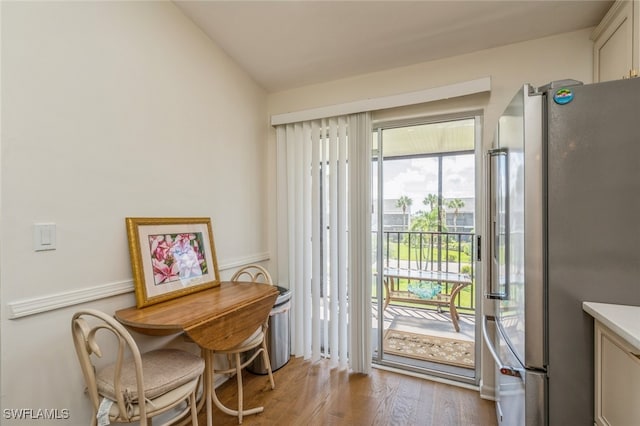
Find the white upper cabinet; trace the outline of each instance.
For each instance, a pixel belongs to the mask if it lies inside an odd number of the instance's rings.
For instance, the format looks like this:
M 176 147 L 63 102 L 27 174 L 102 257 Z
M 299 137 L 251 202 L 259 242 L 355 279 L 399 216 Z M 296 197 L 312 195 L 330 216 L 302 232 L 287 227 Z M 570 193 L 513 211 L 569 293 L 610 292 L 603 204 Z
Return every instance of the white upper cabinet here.
M 601 22 L 594 30 L 591 37 L 594 42 L 594 82 L 606 81 L 637 76 L 640 72 L 640 0 L 626 1 L 617 0 L 612 6 Z

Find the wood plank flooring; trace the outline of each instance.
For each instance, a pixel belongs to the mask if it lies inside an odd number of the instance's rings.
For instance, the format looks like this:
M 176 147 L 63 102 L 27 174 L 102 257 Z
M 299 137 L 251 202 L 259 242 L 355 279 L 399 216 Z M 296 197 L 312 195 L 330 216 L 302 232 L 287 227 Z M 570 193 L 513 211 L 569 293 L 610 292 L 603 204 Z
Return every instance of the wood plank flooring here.
M 245 403 L 245 409 L 261 405 L 265 407 L 264 413 L 244 417 L 242 425 L 390 425 L 487 426 L 497 425 L 494 402 L 480 399 L 478 392 L 373 368 L 371 375 L 353 374 L 330 367 L 326 360 L 314 363 L 293 357 L 287 365 L 274 373 L 276 390 L 270 390 L 268 377 L 243 372 Z M 218 388 L 217 393 L 221 401 L 230 408 L 237 408 L 236 381 L 234 377 Z M 237 418 L 224 414 L 214 406 L 213 425 L 238 425 Z M 199 418 L 199 424 L 205 424 L 206 417 L 203 411 Z

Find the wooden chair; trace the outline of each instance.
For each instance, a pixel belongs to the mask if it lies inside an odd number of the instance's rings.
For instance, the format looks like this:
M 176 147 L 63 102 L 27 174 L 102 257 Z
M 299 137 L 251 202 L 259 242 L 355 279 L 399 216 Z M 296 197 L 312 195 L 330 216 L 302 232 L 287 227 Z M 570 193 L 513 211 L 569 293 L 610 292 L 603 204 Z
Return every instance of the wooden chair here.
M 121 422 L 128 423 L 137 422 L 141 425 L 151 424 L 151 418 L 174 409 L 179 410 L 184 402 L 184 407 L 167 421 L 164 425 L 173 424 L 179 420 L 185 420 L 189 412 L 192 425 L 197 426 L 196 392 L 204 370 L 204 360 L 200 357 L 185 351 L 176 349 L 160 349 L 141 354 L 136 343 L 128 331 L 112 317 L 102 312 L 92 309 L 77 311 L 72 318 L 72 332 L 74 344 L 93 408 L 92 425 L 96 426 L 98 416 L 108 416 L 109 422 Z M 115 362 L 102 367 L 97 366 L 95 361 L 103 356 L 103 350 L 111 350 L 115 355 Z
M 259 413 L 263 411 L 265 407 L 258 407 L 250 409 L 244 409 L 243 404 L 243 387 L 241 371 L 255 359 L 258 355 L 262 354 L 265 367 L 266 366 L 272 390 L 275 389 L 275 383 L 273 377 L 265 336 L 266 330 L 268 326 L 268 316 L 261 327 L 257 329 L 253 335 L 239 345 L 231 349 L 222 351 L 216 350 L 212 351 L 213 354 L 226 354 L 229 364 L 227 369 L 214 371 L 220 374 L 227 374 L 236 375 L 238 390 L 238 406 L 237 410 L 230 409 L 222 404 L 219 400 L 214 389 L 212 389 L 212 397 L 214 402 L 219 409 L 225 413 L 233 416 L 237 416 L 239 424 L 242 424 L 243 416 Z M 263 282 L 272 286 L 273 284 L 271 277 L 267 270 L 258 265 L 250 265 L 240 269 L 232 276 L 231 281 L 236 281 Z M 242 355 L 255 350 L 245 361 L 242 361 Z M 214 382 L 213 377 L 214 372 L 212 367 L 212 383 Z

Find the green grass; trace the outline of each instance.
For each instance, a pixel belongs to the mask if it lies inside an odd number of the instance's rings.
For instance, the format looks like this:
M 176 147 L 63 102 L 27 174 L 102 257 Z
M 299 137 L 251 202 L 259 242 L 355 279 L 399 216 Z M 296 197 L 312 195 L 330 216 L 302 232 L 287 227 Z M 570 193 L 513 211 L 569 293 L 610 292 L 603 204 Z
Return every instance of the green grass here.
M 388 252 L 391 259 L 409 260 L 409 254 L 412 261 L 421 257 L 425 260 L 431 261 L 431 255 L 437 256 L 438 248 L 434 246 L 433 251 L 429 247 L 424 247 L 422 251 L 422 257 L 419 248 L 412 248 L 410 251 L 408 244 L 404 243 L 391 243 Z M 449 262 L 471 263 L 471 256 L 463 251 L 458 252 L 458 249 L 450 247 L 448 253 L 445 247 L 440 248 L 440 261 L 447 261 L 447 256 L 449 256 Z M 433 260 L 437 263 L 437 258 Z

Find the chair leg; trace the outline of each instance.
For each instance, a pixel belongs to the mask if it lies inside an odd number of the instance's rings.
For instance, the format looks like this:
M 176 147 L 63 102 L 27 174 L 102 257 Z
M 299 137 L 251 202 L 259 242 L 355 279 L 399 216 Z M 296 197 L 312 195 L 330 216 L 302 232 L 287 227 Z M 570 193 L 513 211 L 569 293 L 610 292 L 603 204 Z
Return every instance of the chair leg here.
M 243 416 L 243 387 L 241 370 L 242 366 L 240 358 L 240 353 L 235 353 L 235 362 L 237 379 L 238 393 L 238 416 L 239 424 L 242 424 Z
M 198 413 L 196 400 L 196 396 L 197 386 L 196 388 L 190 397 L 191 414 L 192 420 L 192 426 L 198 426 Z
M 226 354 L 228 369 L 231 369 L 233 365 L 233 358 L 232 354 Z M 227 374 L 229 377 L 233 377 L 235 373 L 236 372 L 231 372 Z
M 275 384 L 271 368 L 269 355 L 267 350 L 266 339 L 263 339 L 262 346 L 262 351 L 263 361 L 267 370 L 272 390 L 273 389 L 275 389 Z
M 242 365 L 240 361 L 240 353 L 235 355 L 236 365 L 236 369 L 238 392 L 238 410 L 233 410 L 223 405 L 217 396 L 217 395 L 214 385 L 214 380 L 213 368 L 211 368 L 211 398 L 216 406 L 223 412 L 229 415 L 238 417 L 239 421 L 239 424 L 242 424 L 242 420 L 244 416 L 260 413 L 264 411 L 264 407 L 257 407 L 245 410 L 243 407 L 243 397 L 242 378 L 241 371 Z

